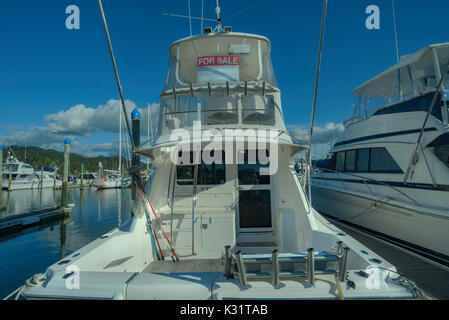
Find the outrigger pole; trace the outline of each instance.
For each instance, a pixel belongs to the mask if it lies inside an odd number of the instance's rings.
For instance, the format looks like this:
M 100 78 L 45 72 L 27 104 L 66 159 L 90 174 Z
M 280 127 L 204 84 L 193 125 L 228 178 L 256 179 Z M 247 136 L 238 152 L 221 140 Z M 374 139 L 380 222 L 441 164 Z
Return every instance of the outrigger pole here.
M 411 175 L 411 174 L 415 167 L 418 159 L 417 160 L 418 149 L 421 145 L 421 141 L 425 130 L 427 125 L 428 120 L 436 103 L 438 95 L 442 88 L 445 78 L 449 71 L 449 61 L 445 68 L 443 75 L 440 80 L 437 88 L 435 92 L 424 121 L 417 141 L 414 148 L 412 155 L 410 159 L 408 167 L 404 176 L 403 184 L 406 184 Z
M 123 96 L 122 88 L 119 77 L 118 70 L 115 59 L 111 41 L 106 20 L 103 9 L 101 0 L 98 0 L 99 7 L 101 12 L 103 22 L 106 36 L 110 53 L 111 58 L 115 74 L 115 76 L 119 92 L 122 107 L 125 118 L 126 123 L 133 151 L 135 147 L 132 139 L 132 135 L 126 110 L 125 103 Z
M 322 54 L 322 47 L 324 35 L 328 0 L 324 0 L 321 28 L 320 42 L 319 46 L 318 61 L 316 75 L 313 104 L 309 136 L 307 157 L 306 168 L 306 174 L 304 178 L 304 190 L 307 183 L 310 179 L 311 159 L 311 148 L 313 132 L 315 113 L 316 108 L 317 98 L 319 79 L 320 69 Z M 309 193 L 309 202 L 311 202 L 310 195 L 310 191 Z M 310 190 L 310 182 L 309 184 L 309 190 Z

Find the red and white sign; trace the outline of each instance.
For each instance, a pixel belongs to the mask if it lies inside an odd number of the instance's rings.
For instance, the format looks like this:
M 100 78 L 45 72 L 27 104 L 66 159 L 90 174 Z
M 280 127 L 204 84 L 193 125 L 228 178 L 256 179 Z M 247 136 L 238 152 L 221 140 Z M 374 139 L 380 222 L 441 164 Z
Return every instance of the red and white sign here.
M 239 56 L 205 56 L 201 57 L 198 57 L 197 63 L 198 71 L 198 83 L 209 83 L 230 82 L 235 82 L 239 81 Z
M 207 66 L 231 65 L 238 66 L 239 64 L 239 56 L 206 56 L 202 57 L 198 57 L 198 62 L 197 67 Z

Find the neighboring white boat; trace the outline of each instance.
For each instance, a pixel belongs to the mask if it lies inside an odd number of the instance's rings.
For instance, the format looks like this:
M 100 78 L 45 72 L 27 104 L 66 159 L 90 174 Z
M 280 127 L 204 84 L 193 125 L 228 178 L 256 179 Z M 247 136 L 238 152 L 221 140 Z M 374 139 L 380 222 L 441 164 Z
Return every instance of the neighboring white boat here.
M 355 89 L 356 102 L 352 118 L 345 122 L 346 128 L 332 148 L 330 158 L 318 165 L 324 169 L 316 170 L 312 178 L 313 204 L 317 210 L 401 246 L 444 264 L 449 264 L 449 133 L 447 91 L 436 93 L 441 77 L 445 88 L 449 83 L 444 71 L 449 61 L 449 42 L 430 46 L 405 57 L 398 63 Z M 434 97 L 437 101 L 424 127 L 425 119 Z M 422 139 L 417 143 L 422 130 Z M 417 147 L 416 157 L 412 156 Z
M 98 174 L 96 173 L 84 173 L 83 176 L 83 185 L 86 186 L 91 186 L 93 182 L 98 176 Z
M 129 187 L 131 183 L 131 179 L 128 177 L 121 177 L 121 173 L 119 171 L 111 170 L 104 170 L 104 172 L 108 175 L 104 176 L 99 176 L 95 178 L 92 182 L 92 186 L 98 189 L 98 190 L 107 189 L 113 189 L 122 188 L 122 184 L 124 189 L 125 188 Z
M 408 280 L 398 275 L 394 266 L 325 220 L 309 203 L 293 167 L 294 156 L 306 148 L 294 142 L 286 130 L 281 107 L 281 95 L 275 79 L 270 57 L 271 45 L 267 38 L 258 35 L 225 31 L 218 24 L 217 31 L 176 41 L 169 47 L 170 59 L 166 82 L 160 97 L 161 103 L 159 126 L 151 148 L 137 150 L 134 155 L 150 156 L 152 163 L 151 188 L 136 189 L 132 219 L 49 267 L 44 275 L 31 279 L 22 294 L 29 299 L 55 298 L 62 299 L 331 299 L 420 298 L 423 293 Z M 247 131 L 234 131 L 235 136 L 223 138 L 229 147 L 224 154 L 215 148 L 213 155 L 230 156 L 231 163 L 213 162 L 188 163 L 192 153 L 184 150 L 179 155 L 178 142 L 170 135 L 181 132 L 193 134 L 183 140 L 183 147 L 195 143 L 203 153 L 211 155 L 210 145 L 211 137 L 219 138 L 228 129 L 249 129 L 257 135 L 271 129 L 275 137 L 264 145 L 257 145 L 258 158 L 251 159 L 256 146 L 239 146 L 238 141 L 252 143 Z M 186 164 L 173 164 L 170 155 L 186 156 Z M 274 167 L 272 175 L 266 175 L 260 170 Z M 198 125 L 191 120 L 201 121 L 201 131 Z M 240 163 L 233 161 L 239 153 Z M 133 118 L 139 117 L 138 112 L 133 112 Z M 133 176 L 137 185 L 142 181 Z
M 55 185 L 54 173 L 47 171 L 35 171 L 32 166 L 20 161 L 9 152 L 2 169 L 2 189 L 7 190 L 20 190 L 44 188 L 53 188 Z M 56 178 L 56 187 L 60 187 L 62 185 L 62 181 Z

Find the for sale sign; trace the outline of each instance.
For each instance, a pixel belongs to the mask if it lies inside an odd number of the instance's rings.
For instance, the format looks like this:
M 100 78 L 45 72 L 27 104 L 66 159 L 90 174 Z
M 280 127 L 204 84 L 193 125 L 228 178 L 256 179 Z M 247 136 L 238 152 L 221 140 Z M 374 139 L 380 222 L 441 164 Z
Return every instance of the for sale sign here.
M 202 57 L 198 57 L 197 63 L 198 73 L 198 83 L 219 82 L 235 82 L 239 81 L 239 56 L 204 56 Z

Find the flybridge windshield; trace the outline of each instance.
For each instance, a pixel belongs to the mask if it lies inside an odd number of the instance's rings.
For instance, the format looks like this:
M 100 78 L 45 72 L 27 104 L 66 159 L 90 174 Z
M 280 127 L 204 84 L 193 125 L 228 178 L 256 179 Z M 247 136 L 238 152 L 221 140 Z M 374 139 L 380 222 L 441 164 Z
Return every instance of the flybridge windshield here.
M 268 41 L 261 37 L 253 36 L 242 34 L 227 34 L 225 33 L 191 38 L 177 42 L 170 47 L 170 57 L 168 70 L 166 80 L 163 91 L 188 87 L 203 84 L 235 83 L 240 82 L 261 83 L 265 82 L 268 85 L 277 87 L 270 58 L 270 46 Z
M 412 100 L 412 106 L 415 98 L 422 99 L 430 94 L 432 97 L 441 79 L 443 78 L 443 93 L 437 105 L 439 108 L 441 99 L 442 101 L 441 110 L 438 110 L 442 115 L 440 119 L 447 123 L 447 103 L 449 80 L 449 75 L 445 73 L 445 69 L 449 60 L 449 43 L 428 46 L 414 53 L 401 58 L 400 62 L 374 77 L 354 90 L 355 98 L 353 116 L 346 123 L 351 123 L 361 119 L 365 119 L 375 113 L 383 107 L 395 104 L 399 104 L 408 103 L 407 100 Z M 427 104 L 423 110 L 427 110 Z M 407 109 L 402 108 L 404 113 Z

